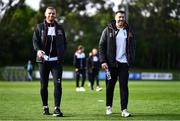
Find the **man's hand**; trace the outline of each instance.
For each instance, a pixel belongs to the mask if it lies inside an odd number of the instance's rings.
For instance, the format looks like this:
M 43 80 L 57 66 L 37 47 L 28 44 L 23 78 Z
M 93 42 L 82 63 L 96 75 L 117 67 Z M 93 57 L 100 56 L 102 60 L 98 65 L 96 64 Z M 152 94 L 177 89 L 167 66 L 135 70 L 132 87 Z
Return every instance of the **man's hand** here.
M 102 63 L 101 66 L 103 69 L 108 69 L 108 67 L 107 63 Z
M 75 71 L 78 72 L 78 70 L 80 69 L 76 68 Z
M 38 50 L 37 52 L 37 56 L 40 58 L 44 58 L 45 52 L 41 50 Z

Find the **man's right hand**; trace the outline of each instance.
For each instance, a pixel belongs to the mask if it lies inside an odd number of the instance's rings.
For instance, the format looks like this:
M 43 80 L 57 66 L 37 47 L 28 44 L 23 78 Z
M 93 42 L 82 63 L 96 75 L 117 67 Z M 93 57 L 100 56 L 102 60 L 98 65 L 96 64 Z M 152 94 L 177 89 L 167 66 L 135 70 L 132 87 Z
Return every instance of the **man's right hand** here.
M 80 69 L 76 68 L 75 71 L 78 72 L 78 70 Z
M 37 56 L 40 58 L 44 58 L 45 52 L 42 50 L 38 50 L 37 52 Z
M 101 66 L 103 69 L 108 69 L 108 67 L 107 63 L 102 63 Z

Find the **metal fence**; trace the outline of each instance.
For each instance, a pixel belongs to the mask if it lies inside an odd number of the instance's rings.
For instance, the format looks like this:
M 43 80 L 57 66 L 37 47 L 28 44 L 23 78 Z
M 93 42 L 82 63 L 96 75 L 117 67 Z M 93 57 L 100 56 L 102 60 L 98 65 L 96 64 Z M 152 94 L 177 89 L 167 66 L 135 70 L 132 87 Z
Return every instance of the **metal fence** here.
M 6 66 L 2 71 L 2 78 L 3 80 L 14 81 L 22 81 L 26 80 L 27 74 L 27 73 L 24 67 L 22 66 Z
M 130 80 L 180 80 L 180 73 L 178 72 L 174 73 L 168 72 L 147 72 L 130 72 L 129 77 Z M 1 80 L 14 81 L 27 81 L 27 73 L 26 69 L 22 66 L 7 66 L 3 68 L 1 68 L 0 73 L 0 78 Z M 75 75 L 73 71 L 63 71 L 62 79 L 75 79 Z M 33 78 L 35 79 L 39 79 L 40 77 L 39 70 L 34 70 L 33 74 Z M 105 73 L 104 71 L 100 71 L 99 74 L 99 79 L 103 79 L 104 80 L 106 78 Z M 51 80 L 52 76 L 50 73 L 50 78 Z

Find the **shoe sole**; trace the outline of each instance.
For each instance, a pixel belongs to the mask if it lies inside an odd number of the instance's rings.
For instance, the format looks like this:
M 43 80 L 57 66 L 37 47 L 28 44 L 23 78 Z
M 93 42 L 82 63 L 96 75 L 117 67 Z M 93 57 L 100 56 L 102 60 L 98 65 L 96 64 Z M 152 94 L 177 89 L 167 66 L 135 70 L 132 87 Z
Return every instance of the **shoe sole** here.
M 63 115 L 59 114 L 53 114 L 54 117 L 63 117 Z
M 96 89 L 96 91 L 101 91 L 103 89 Z
M 124 115 L 126 114 L 121 114 L 122 117 L 130 117 L 132 115 L 130 114 L 126 116 Z
M 106 115 L 111 115 L 113 113 L 111 112 L 107 113 L 106 111 Z
M 106 115 L 111 115 L 113 113 L 106 113 Z

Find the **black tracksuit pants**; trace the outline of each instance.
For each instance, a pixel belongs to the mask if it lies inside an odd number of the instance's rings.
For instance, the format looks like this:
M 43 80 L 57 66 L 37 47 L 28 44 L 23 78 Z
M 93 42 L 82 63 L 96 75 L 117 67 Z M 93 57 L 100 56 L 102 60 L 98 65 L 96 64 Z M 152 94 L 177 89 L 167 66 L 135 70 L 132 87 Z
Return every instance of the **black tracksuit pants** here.
M 98 75 L 99 73 L 99 69 L 97 68 L 93 68 L 91 73 L 89 73 L 89 75 L 91 86 L 92 91 L 94 88 L 94 82 L 96 79 L 96 85 L 99 86 L 99 79 Z
M 84 85 L 86 78 L 86 70 L 84 69 L 79 69 L 76 73 L 76 87 L 79 87 L 80 75 L 81 73 L 82 77 L 82 80 L 81 87 L 84 87 Z
M 128 101 L 128 97 L 129 93 L 128 88 L 128 79 L 129 75 L 128 70 L 129 72 L 129 67 L 127 63 L 118 63 L 118 67 L 116 68 L 109 68 L 111 75 L 111 80 L 107 80 L 106 78 L 106 106 L 111 106 L 112 108 L 113 101 L 113 97 L 115 85 L 117 81 L 117 79 L 119 80 L 120 96 L 120 100 L 121 110 L 126 109 L 127 109 Z
M 57 61 L 46 61 L 43 63 L 39 63 L 40 75 L 41 79 L 40 81 L 41 87 L 40 92 L 43 105 L 43 106 L 47 106 L 48 104 L 48 87 L 49 77 L 49 73 L 51 72 L 53 77 L 54 83 L 54 106 L 59 107 L 60 107 L 61 98 L 62 94 L 62 83 L 61 85 L 62 81 L 62 64 L 57 62 Z

